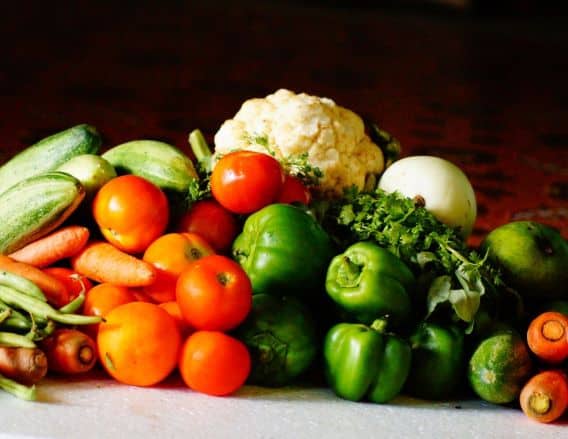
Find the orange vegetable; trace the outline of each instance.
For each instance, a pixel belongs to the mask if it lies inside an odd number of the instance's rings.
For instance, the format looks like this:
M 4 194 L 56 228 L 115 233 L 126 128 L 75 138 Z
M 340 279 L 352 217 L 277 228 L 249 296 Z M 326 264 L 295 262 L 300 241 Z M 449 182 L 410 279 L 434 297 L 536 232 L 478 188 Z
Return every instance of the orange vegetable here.
M 521 392 L 520 397 L 520 404 L 523 411 L 528 417 L 542 423 L 549 423 L 554 421 L 564 414 L 568 407 L 568 380 L 565 374 L 558 370 L 550 370 L 541 372 L 534 376 L 526 383 Z
M 137 297 L 132 289 L 107 283 L 102 283 L 95 286 L 87 292 L 83 308 L 83 314 L 103 317 L 113 309 L 120 305 L 132 302 L 137 301 Z M 86 333 L 96 339 L 99 324 L 85 326 L 84 329 Z
M 107 372 L 118 381 L 127 384 L 139 386 L 150 386 L 158 383 L 167 377 L 176 367 L 181 343 L 181 337 L 174 318 L 165 310 L 157 305 L 145 302 L 132 302 L 116 307 L 105 316 L 105 321 L 99 325 L 97 340 L 100 361 Z
M 144 288 L 144 292 L 148 295 L 155 301 L 159 303 L 175 300 L 176 288 L 176 282 L 181 272 L 192 262 L 200 258 L 214 253 L 213 249 L 203 238 L 196 234 L 190 233 L 170 233 L 161 236 L 150 244 L 143 256 L 143 260 L 153 265 L 157 270 L 157 274 L 156 281 L 150 285 Z
M 122 251 L 111 244 L 103 241 L 94 241 L 86 245 L 82 251 L 71 259 L 71 264 L 74 270 L 92 280 L 103 283 L 104 282 L 122 286 L 133 287 L 144 286 L 152 284 L 155 280 L 157 275 L 156 270 L 151 264 Z
M 49 371 L 67 374 L 75 374 L 87 372 L 93 368 L 97 360 L 96 349 L 96 345 L 93 339 L 85 333 L 74 329 L 66 328 L 58 328 L 52 334 L 41 342 L 41 347 L 47 357 Z
M 27 263 L 34 266 L 42 268 L 53 264 L 63 259 L 70 258 L 79 252 L 86 244 L 89 238 L 89 231 L 86 227 L 75 225 L 71 225 L 66 227 L 60 228 L 14 252 L 9 255 L 14 260 Z
M 549 311 L 540 314 L 530 322 L 527 332 L 527 343 L 532 352 L 541 359 L 549 363 L 558 364 L 568 358 L 568 316 L 554 311 Z
M 5 255 L 0 255 L 0 270 L 4 270 L 16 274 L 25 278 L 36 284 L 43 292 L 48 302 L 52 305 L 57 308 L 64 306 L 69 302 L 69 294 L 66 287 L 61 281 L 45 272 L 41 269 L 23 262 L 18 262 Z
M 250 372 L 251 364 L 250 355 L 245 345 L 237 339 L 218 331 L 197 331 L 188 337 L 182 348 L 178 367 L 183 380 L 192 389 L 207 394 L 219 396 L 231 394 L 240 388 L 245 382 Z
M 37 348 L 13 347 L 0 346 L 0 374 L 6 377 L 14 380 L 22 384 L 29 385 L 35 384 L 39 381 L 46 375 L 48 366 L 47 358 L 43 351 Z
M 97 193 L 92 203 L 93 216 L 103 235 L 107 240 L 118 248 L 128 253 L 142 253 L 150 243 L 162 235 L 166 228 L 169 220 L 169 205 L 165 194 L 159 187 L 139 176 L 129 174 L 114 178 L 106 183 Z

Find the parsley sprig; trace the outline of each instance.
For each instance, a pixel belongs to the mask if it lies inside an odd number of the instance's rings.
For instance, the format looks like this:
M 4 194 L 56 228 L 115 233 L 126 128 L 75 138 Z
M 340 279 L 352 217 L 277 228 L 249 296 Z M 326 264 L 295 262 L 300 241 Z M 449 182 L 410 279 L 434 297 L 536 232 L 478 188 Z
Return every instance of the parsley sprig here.
M 323 172 L 319 167 L 315 166 L 310 162 L 308 152 L 282 157 L 277 157 L 277 155 L 270 143 L 268 136 L 264 134 L 253 133 L 255 134 L 246 133 L 245 140 L 250 144 L 255 144 L 264 148 L 268 154 L 279 160 L 283 168 L 291 175 L 293 175 L 300 179 L 305 186 L 310 187 L 315 187 L 319 185 L 320 181 L 323 177 Z

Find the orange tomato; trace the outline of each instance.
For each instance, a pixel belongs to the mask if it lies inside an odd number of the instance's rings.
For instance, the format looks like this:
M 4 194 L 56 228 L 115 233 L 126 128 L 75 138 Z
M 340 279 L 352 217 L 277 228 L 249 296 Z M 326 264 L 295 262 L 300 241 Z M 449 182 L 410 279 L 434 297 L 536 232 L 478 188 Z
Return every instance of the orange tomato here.
M 169 219 L 169 208 L 168 201 L 163 191 L 157 186 L 141 177 L 134 175 L 123 175 L 107 182 L 97 193 L 92 203 L 93 216 L 103 235 L 111 244 L 128 253 L 139 253 L 144 251 L 150 243 L 163 233 L 167 226 Z
M 175 320 L 182 335 L 182 337 L 185 337 L 191 333 L 192 329 L 187 323 L 182 316 L 180 308 L 177 302 L 174 300 L 172 301 L 164 302 L 159 304 L 159 306 L 167 311 Z
M 113 309 L 120 305 L 131 302 L 138 301 L 134 291 L 126 287 L 113 285 L 108 283 L 102 283 L 93 287 L 87 292 L 83 308 L 83 315 L 104 316 Z M 95 338 L 98 330 L 99 324 L 87 325 L 82 328 L 87 334 Z
M 225 252 L 229 250 L 239 230 L 237 221 L 234 215 L 222 206 L 215 199 L 208 199 L 199 201 L 193 204 L 189 210 L 183 214 L 179 222 L 178 229 L 181 232 L 191 232 L 196 233 L 201 236 L 218 252 Z
M 174 319 L 167 311 L 155 304 L 144 302 L 132 302 L 116 307 L 105 316 L 105 321 L 100 324 L 97 339 L 97 344 L 101 363 L 107 372 L 119 382 L 137 386 L 150 386 L 158 383 L 167 377 L 176 367 L 181 343 L 181 338 L 178 328 Z
M 80 274 L 69 268 L 65 267 L 48 267 L 43 269 L 44 272 L 60 280 L 65 286 L 69 294 L 67 302 L 68 303 L 77 297 L 82 292 L 86 294 L 93 286 L 92 282 L 85 276 Z
M 176 281 L 182 271 L 192 262 L 204 256 L 210 255 L 214 253 L 213 248 L 201 237 L 193 233 L 170 233 L 161 236 L 151 243 L 143 255 L 143 260 L 152 264 L 157 270 L 157 276 L 155 281 L 151 285 L 144 287 L 143 291 L 156 302 L 160 303 L 175 300 Z
M 189 388 L 199 392 L 217 396 L 228 395 L 239 389 L 245 382 L 250 372 L 251 366 L 250 355 L 245 345 L 237 339 L 218 331 L 197 331 L 188 337 L 182 347 L 178 368 L 183 380 Z
M 221 255 L 210 255 L 195 261 L 182 271 L 176 285 L 176 299 L 185 320 L 191 327 L 201 330 L 230 330 L 242 322 L 252 307 L 252 286 L 248 277 L 240 265 L 231 259 Z

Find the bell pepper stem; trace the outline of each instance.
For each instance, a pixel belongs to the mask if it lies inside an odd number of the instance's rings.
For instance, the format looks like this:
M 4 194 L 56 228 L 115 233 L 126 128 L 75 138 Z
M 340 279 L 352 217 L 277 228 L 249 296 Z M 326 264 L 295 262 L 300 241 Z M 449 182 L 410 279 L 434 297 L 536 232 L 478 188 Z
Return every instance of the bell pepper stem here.
M 387 328 L 388 322 L 386 318 L 381 318 L 374 320 L 372 324 L 371 323 L 370 328 L 379 333 L 385 333 Z
M 362 268 L 361 266 L 355 263 L 348 257 L 344 256 L 340 262 L 337 273 L 337 282 L 343 287 L 353 287 L 358 285 L 361 274 Z

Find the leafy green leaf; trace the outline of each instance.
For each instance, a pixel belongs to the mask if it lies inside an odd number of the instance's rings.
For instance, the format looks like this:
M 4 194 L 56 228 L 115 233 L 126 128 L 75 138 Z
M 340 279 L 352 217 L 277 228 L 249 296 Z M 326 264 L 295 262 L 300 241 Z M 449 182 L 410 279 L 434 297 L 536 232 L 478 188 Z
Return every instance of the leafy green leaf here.
M 446 302 L 449 300 L 451 291 L 451 279 L 448 275 L 444 275 L 438 277 L 432 282 L 428 291 L 427 298 L 427 318 L 434 312 L 438 305 Z
M 479 308 L 480 302 L 480 296 L 479 292 L 465 289 L 455 289 L 450 291 L 449 297 L 448 299 L 457 315 L 460 319 L 466 322 L 472 322 Z

